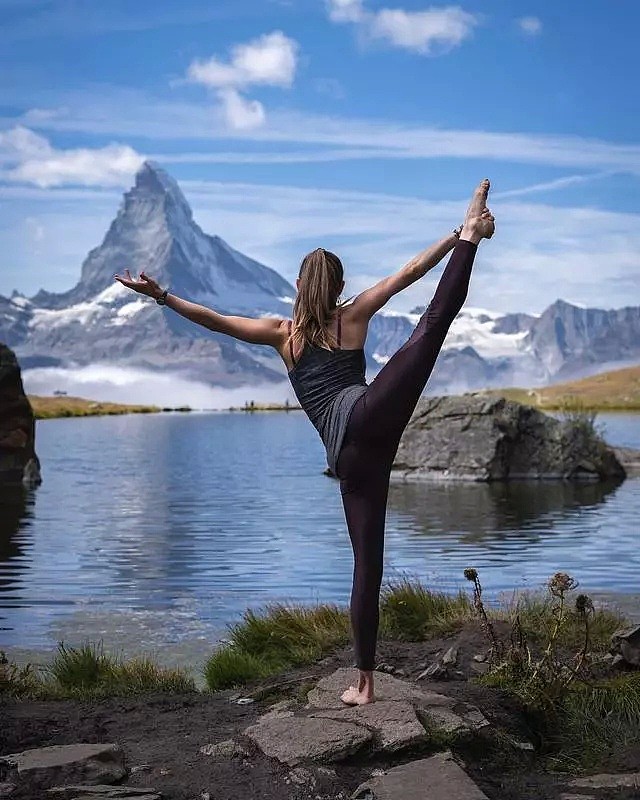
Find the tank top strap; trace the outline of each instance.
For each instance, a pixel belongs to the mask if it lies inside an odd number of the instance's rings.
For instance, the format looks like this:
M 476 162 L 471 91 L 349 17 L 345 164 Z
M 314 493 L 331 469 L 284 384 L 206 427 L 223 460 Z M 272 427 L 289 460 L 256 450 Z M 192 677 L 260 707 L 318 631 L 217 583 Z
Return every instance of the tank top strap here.
M 293 320 L 288 320 L 288 327 L 289 343 L 289 347 L 292 364 L 294 367 L 295 365 L 295 360 L 293 352 L 293 348 L 291 339 L 292 321 Z
M 339 349 L 341 346 L 341 309 L 338 309 L 337 328 L 337 345 Z

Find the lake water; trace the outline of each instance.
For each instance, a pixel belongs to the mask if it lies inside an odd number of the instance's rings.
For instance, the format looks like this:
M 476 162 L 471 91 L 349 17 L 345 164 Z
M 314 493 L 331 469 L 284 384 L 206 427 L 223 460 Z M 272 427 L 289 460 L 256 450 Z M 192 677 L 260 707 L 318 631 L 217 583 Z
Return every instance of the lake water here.
M 2 505 L 0 528 L 0 648 L 51 649 L 59 639 L 74 643 L 90 638 L 129 652 L 169 647 L 200 653 L 228 633 L 227 625 L 240 619 L 246 607 L 258 608 L 270 601 L 349 603 L 353 562 L 337 482 L 323 475 L 325 453 L 315 431 L 301 412 L 251 414 L 222 412 L 54 420 L 38 422 L 37 447 L 43 468 L 43 485 L 23 502 Z M 461 574 L 466 566 L 476 566 L 489 596 L 539 586 L 556 570 L 570 571 L 585 590 L 624 593 L 639 592 L 640 478 L 631 478 L 616 486 L 528 482 L 500 484 L 392 484 L 389 495 L 384 578 L 418 577 L 434 588 L 450 591 L 469 586 Z M 608 442 L 640 448 L 640 416 L 631 414 L 600 414 Z

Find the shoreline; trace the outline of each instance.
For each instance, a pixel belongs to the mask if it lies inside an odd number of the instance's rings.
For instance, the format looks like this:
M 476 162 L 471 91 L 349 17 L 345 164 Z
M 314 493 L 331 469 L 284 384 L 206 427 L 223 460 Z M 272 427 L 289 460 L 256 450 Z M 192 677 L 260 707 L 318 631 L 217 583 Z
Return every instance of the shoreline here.
M 36 420 L 41 420 L 134 414 L 188 413 L 234 413 L 238 412 L 251 413 L 302 411 L 300 404 L 254 403 L 249 402 L 242 406 L 232 406 L 217 408 L 194 408 L 188 405 L 175 407 L 161 407 L 157 405 L 113 403 L 72 396 L 49 396 L 27 395 Z M 610 404 L 604 405 L 595 404 L 590 405 L 550 402 L 533 403 L 531 398 L 522 395 L 526 390 L 505 391 L 501 390 L 479 390 L 451 396 L 504 397 L 543 412 L 588 412 L 619 414 L 640 414 L 640 403 L 625 405 Z
M 131 793 L 148 794 L 150 800 L 190 800 L 213 791 L 232 800 L 258 795 L 266 800 L 343 800 L 360 795 L 358 787 L 398 770 L 418 770 L 412 779 L 418 783 L 429 758 L 436 771 L 455 757 L 454 770 L 466 789 L 455 794 L 497 800 L 561 800 L 572 786 L 598 770 L 611 782 L 600 784 L 596 800 L 632 800 L 636 784 L 625 782 L 640 770 L 640 739 L 634 715 L 624 714 L 640 704 L 640 672 L 630 662 L 617 666 L 610 646 L 628 620 L 573 592 L 578 584 L 566 573 L 555 573 L 547 583 L 548 595 L 524 595 L 521 602 L 485 612 L 477 570 L 467 569 L 464 576 L 474 589 L 451 597 L 431 592 L 421 583 L 385 584 L 381 599 L 381 626 L 376 649 L 376 702 L 353 710 L 339 701 L 341 691 L 358 677 L 347 609 L 332 604 L 276 606 L 256 616 L 250 610 L 226 643 L 210 655 L 204 671 L 206 686 L 201 690 L 183 668 L 167 669 L 147 660 L 124 660 L 95 645 L 76 650 L 62 646 L 48 677 L 41 678 L 0 659 L 6 683 L 0 755 L 29 752 L 29 762 L 50 769 L 48 748 L 91 742 L 118 749 L 124 769 L 103 784 L 126 781 Z M 61 779 L 54 763 L 52 771 L 9 772 L 11 800 L 31 800 L 39 790 L 64 783 L 77 787 L 76 777 Z M 451 789 L 447 781 L 434 795 L 434 800 L 446 800 Z M 405 781 L 391 794 L 388 800 L 403 800 Z M 81 797 L 97 800 L 88 787 Z M 584 674 L 573 668 L 579 657 Z M 84 778 L 82 760 L 75 771 Z
M 27 398 L 31 406 L 36 420 L 44 420 L 48 419 L 133 414 L 151 414 L 171 412 L 189 412 L 193 410 L 188 406 L 184 406 L 172 408 L 146 404 L 127 404 L 98 401 L 80 397 L 63 395 L 55 396 L 44 396 L 27 394 Z

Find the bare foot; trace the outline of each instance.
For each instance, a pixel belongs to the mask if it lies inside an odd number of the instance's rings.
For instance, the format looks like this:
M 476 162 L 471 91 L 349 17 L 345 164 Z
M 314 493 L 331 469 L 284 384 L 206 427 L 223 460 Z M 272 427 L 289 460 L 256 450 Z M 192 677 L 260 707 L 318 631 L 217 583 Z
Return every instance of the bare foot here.
M 349 705 L 362 705 L 370 703 L 375 699 L 372 692 L 368 692 L 365 688 L 359 692 L 358 688 L 351 685 L 341 696 L 342 701 Z
M 471 200 L 466 214 L 464 223 L 465 225 L 473 218 L 481 216 L 483 212 L 486 208 L 486 204 L 490 185 L 489 179 L 483 179 L 475 190 Z
M 495 231 L 495 219 L 490 210 L 485 207 L 481 215 L 476 217 L 472 217 L 466 220 L 460 235 L 460 239 L 470 241 L 478 244 L 482 238 L 490 239 L 493 235 Z

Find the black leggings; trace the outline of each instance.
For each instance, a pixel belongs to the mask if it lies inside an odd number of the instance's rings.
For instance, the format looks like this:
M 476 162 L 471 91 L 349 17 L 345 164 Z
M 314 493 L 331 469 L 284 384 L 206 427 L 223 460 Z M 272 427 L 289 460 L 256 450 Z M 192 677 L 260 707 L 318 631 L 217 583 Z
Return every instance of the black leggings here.
M 380 370 L 353 408 L 336 466 L 346 520 L 354 554 L 354 568 L 350 612 L 357 668 L 373 671 L 379 620 L 379 599 L 383 568 L 384 530 L 391 467 L 403 432 L 426 385 L 450 326 L 465 301 L 477 245 L 461 239 L 456 245 L 438 284 L 434 297 L 407 341 Z

